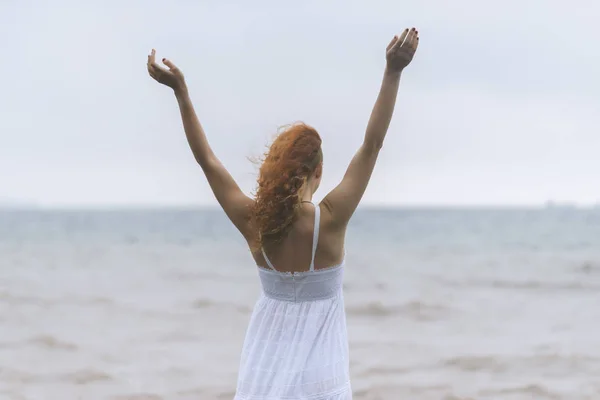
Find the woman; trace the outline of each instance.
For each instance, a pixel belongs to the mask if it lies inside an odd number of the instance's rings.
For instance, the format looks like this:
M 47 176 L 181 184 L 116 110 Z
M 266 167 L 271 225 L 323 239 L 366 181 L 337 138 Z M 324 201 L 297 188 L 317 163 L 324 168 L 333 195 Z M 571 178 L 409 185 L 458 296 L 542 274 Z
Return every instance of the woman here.
M 229 218 L 247 240 L 258 269 L 263 292 L 254 309 L 244 343 L 235 399 L 273 400 L 278 399 L 325 399 L 332 400 L 351 399 L 348 347 L 342 285 L 345 252 L 344 243 L 346 228 L 365 191 L 384 140 L 394 109 L 401 73 L 413 58 L 419 42 L 418 31 L 412 28 L 393 38 L 386 50 L 387 63 L 381 89 L 368 124 L 363 142 L 352 160 L 342 181 L 317 205 L 313 205 L 312 198 L 321 181 L 323 159 L 320 136 L 312 127 L 302 124 L 291 125 L 274 140 L 260 168 L 256 198 L 252 199 L 245 195 L 212 151 L 196 115 L 181 71 L 170 60 L 163 59 L 164 68 L 156 63 L 154 49 L 148 57 L 148 73 L 157 81 L 173 89 L 178 102 L 187 139 L 195 158 L 203 170 L 217 200 Z

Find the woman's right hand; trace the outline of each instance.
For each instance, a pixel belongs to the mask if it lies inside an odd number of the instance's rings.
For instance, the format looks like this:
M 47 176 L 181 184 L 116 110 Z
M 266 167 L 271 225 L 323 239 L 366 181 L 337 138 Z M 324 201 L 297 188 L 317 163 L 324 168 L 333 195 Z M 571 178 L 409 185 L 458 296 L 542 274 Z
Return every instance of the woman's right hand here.
M 419 41 L 418 31 L 414 27 L 411 29 L 405 29 L 400 37 L 395 36 L 386 48 L 386 53 L 387 69 L 392 72 L 400 72 L 411 62 L 417 49 Z
M 169 87 L 176 91 L 185 88 L 185 81 L 183 73 L 169 60 L 163 58 L 162 62 L 168 69 L 163 67 L 156 63 L 156 52 L 153 48 L 148 58 L 147 67 L 149 75 L 156 81 Z

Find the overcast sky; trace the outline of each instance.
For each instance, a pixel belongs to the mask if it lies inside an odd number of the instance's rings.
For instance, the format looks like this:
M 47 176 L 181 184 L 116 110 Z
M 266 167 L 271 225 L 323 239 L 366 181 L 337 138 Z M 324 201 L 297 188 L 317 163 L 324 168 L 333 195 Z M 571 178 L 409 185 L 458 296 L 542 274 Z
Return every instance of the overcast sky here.
M 147 77 L 146 54 L 155 46 L 159 58 L 168 57 L 184 71 L 197 110 L 213 148 L 246 193 L 253 191 L 256 169 L 247 159 L 261 154 L 279 126 L 299 120 L 315 126 L 322 135 L 325 160 L 324 182 L 316 198 L 321 199 L 340 179 L 359 144 L 378 91 L 385 63 L 384 49 L 393 35 L 415 25 L 421 36 L 419 52 L 403 76 L 395 115 L 364 203 L 374 204 L 435 205 L 543 204 L 548 200 L 593 204 L 600 201 L 600 3 L 593 0 L 528 0 L 316 1 L 140 1 L 0 1 L 0 48 L 2 52 L 0 102 L 0 203 L 30 203 L 45 206 L 156 205 L 212 205 L 216 203 L 187 146 L 173 94 Z

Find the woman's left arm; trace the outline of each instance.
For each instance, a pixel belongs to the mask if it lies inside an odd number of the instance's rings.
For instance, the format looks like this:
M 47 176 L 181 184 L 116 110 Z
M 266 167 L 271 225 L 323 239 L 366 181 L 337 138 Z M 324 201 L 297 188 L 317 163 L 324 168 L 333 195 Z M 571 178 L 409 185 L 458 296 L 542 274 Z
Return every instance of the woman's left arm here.
M 217 200 L 229 218 L 247 240 L 251 238 L 250 219 L 251 211 L 254 201 L 244 194 L 236 182 L 211 149 L 190 98 L 183 74 L 173 63 L 165 59 L 161 60 L 169 69 L 164 68 L 156 63 L 154 49 L 148 57 L 148 69 L 150 76 L 159 82 L 173 89 L 179 106 L 184 129 L 188 143 L 196 160 L 202 169 Z

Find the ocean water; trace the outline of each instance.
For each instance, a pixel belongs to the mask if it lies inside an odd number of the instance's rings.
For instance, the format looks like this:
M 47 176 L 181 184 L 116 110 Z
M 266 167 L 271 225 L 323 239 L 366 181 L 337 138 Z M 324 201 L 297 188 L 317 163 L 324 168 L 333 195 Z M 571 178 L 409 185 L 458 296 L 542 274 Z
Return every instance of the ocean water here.
M 555 209 L 358 210 L 348 232 L 345 289 L 351 357 L 351 373 L 355 399 L 465 400 L 470 399 L 600 399 L 600 210 Z M 31 400 L 109 399 L 113 400 L 204 399 L 231 399 L 234 394 L 240 349 L 251 310 L 260 290 L 257 273 L 243 240 L 220 210 L 36 211 L 0 211 L 0 399 Z

